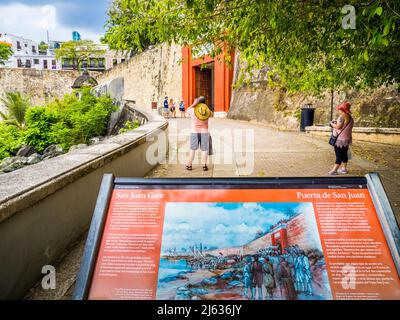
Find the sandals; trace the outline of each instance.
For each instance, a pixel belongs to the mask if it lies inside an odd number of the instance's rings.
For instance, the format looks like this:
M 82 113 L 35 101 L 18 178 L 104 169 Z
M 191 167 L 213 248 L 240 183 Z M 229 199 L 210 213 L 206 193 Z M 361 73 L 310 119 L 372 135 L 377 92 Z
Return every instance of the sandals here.
M 192 165 L 186 165 L 186 170 L 191 171 L 193 170 Z M 203 171 L 208 171 L 208 166 L 206 165 L 203 166 Z

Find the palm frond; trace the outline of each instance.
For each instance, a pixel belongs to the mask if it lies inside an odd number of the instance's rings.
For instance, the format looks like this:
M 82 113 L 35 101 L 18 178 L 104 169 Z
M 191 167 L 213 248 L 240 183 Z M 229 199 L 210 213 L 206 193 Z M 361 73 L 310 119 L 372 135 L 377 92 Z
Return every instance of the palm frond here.
M 6 120 L 14 120 L 18 125 L 22 127 L 25 121 L 25 115 L 26 111 L 31 105 L 29 99 L 21 94 L 20 92 L 6 92 L 3 97 L 0 98 L 0 102 L 3 104 L 7 111 L 7 114 L 3 113 L 0 114 L 1 117 Z

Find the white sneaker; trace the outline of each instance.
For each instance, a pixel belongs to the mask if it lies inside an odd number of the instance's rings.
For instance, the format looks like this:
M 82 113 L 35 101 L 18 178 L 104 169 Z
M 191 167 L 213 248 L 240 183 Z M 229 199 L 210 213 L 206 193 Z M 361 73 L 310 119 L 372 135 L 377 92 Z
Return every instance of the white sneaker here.
M 328 174 L 332 176 L 334 175 L 338 175 L 338 172 L 333 170 L 331 170 L 331 172 L 330 170 Z
M 337 173 L 338 172 L 340 174 L 348 174 L 348 170 L 346 169 L 338 169 Z

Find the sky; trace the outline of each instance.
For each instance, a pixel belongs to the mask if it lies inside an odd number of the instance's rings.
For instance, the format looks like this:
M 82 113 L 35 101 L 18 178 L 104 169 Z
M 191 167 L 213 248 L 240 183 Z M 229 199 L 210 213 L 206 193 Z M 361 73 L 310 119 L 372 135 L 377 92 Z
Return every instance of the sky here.
M 287 218 L 284 210 L 288 207 L 297 212 L 308 212 L 313 210 L 312 204 L 308 203 L 167 203 L 164 225 L 162 243 L 162 251 L 164 254 L 166 249 L 176 247 L 178 250 L 202 242 L 203 246 L 222 248 L 243 245 L 254 239 L 258 231 L 265 231 L 281 220 Z
M 16 1 L 0 0 L 0 33 L 2 32 L 21 36 L 38 42 L 47 40 L 46 32 L 48 29 L 50 36 L 50 40 L 67 41 L 72 39 L 72 31 L 78 31 L 81 35 L 82 39 L 90 39 L 99 42 L 101 37 L 104 33 L 104 26 L 107 20 L 107 10 L 111 0 L 70 0 L 66 1 L 58 0 L 54 1 L 46 0 L 22 0 Z

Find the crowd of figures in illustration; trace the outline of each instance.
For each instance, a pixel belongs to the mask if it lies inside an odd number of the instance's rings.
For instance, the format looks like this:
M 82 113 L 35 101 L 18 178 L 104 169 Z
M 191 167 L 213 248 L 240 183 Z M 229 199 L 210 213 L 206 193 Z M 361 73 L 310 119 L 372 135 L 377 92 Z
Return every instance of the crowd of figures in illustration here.
M 217 256 L 208 254 L 199 250 L 191 250 L 191 258 L 187 257 L 186 262 L 191 270 L 206 270 L 210 271 L 235 270 L 240 276 L 243 289 L 241 294 L 243 298 L 248 299 L 270 300 L 275 298 L 287 300 L 297 300 L 301 294 L 303 298 L 309 296 L 313 296 L 313 276 L 312 267 L 310 260 L 323 262 L 323 256 L 313 251 L 305 251 L 296 245 L 287 247 L 282 251 L 276 247 L 269 247 L 259 250 L 253 254 L 230 254 L 225 256 L 220 252 Z M 170 250 L 169 253 L 172 257 L 175 250 Z
M 274 289 L 279 287 L 280 297 L 286 300 L 295 300 L 299 294 L 313 296 L 313 291 L 312 282 L 313 278 L 309 258 L 304 251 L 297 246 L 287 247 L 282 255 L 279 250 L 269 249 L 260 250 L 257 254 L 251 256 L 247 256 L 245 260 L 245 265 L 243 269 L 244 283 L 244 290 L 243 294 L 246 298 L 253 299 L 273 299 L 274 295 Z

